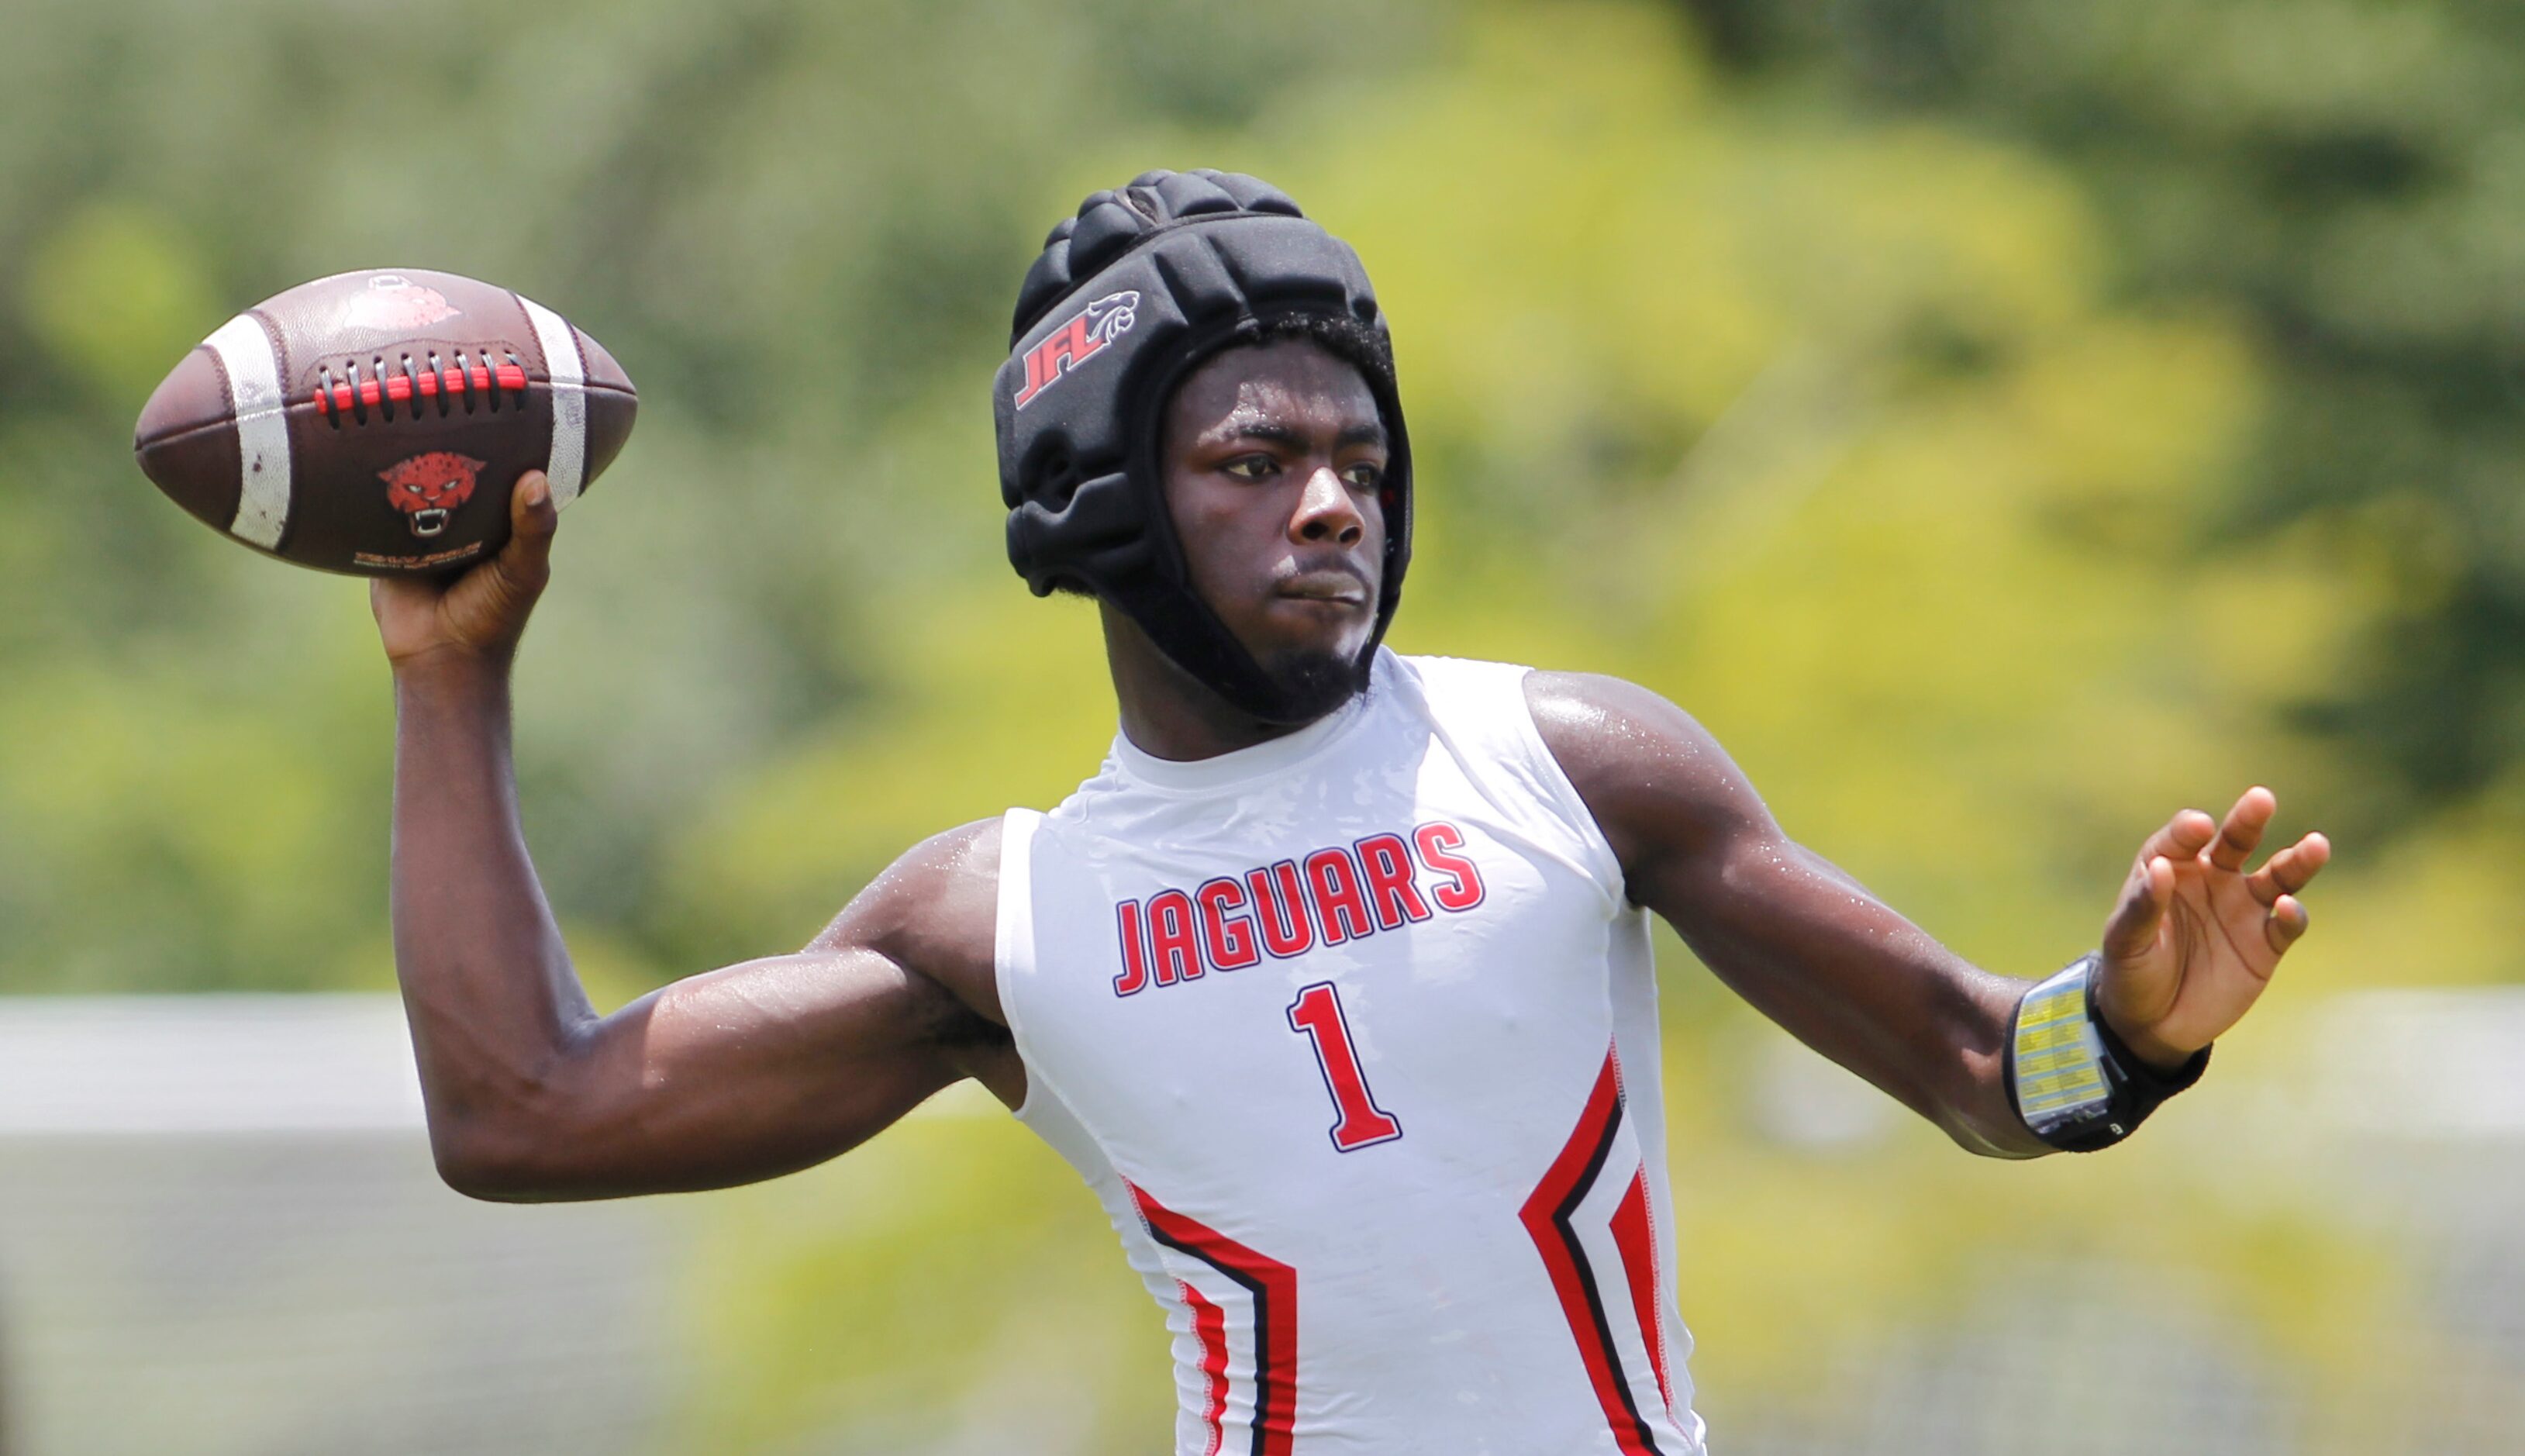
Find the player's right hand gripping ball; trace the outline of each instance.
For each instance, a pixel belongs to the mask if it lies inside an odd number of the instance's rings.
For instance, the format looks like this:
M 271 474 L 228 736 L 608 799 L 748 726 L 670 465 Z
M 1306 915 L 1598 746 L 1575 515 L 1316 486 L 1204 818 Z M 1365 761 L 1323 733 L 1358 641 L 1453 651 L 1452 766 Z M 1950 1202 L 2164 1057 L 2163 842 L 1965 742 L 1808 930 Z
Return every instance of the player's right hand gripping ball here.
M 405 270 L 344 274 L 296 286 L 232 319 L 177 365 L 145 405 L 135 431 L 135 453 L 147 477 L 195 517 L 262 551 L 320 570 L 376 577 L 456 571 L 496 553 L 508 536 L 510 490 L 527 469 L 546 470 L 556 502 L 566 505 L 613 460 L 630 433 L 637 406 L 634 386 L 606 350 L 556 314 L 506 289 L 449 274 Z

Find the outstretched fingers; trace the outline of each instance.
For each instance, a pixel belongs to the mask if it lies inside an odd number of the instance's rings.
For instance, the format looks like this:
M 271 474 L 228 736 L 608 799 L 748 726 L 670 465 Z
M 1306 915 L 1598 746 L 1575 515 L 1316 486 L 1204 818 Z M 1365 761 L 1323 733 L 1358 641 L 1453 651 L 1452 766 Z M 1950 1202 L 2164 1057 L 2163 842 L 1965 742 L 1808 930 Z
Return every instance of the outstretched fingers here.
M 2257 901 L 2275 910 L 2281 900 L 2302 889 L 2328 862 L 2330 854 L 2329 840 L 2320 833 L 2308 833 L 2293 844 L 2275 854 L 2257 871 L 2247 879 L 2247 885 Z
M 2210 849 L 2210 862 L 2217 869 L 2233 873 L 2240 871 L 2258 845 L 2277 808 L 2276 797 L 2268 788 L 2257 785 L 2247 790 L 2232 807 L 2219 827 L 2216 840 Z
M 2309 917 L 2302 904 L 2292 895 L 2282 894 L 2274 904 L 2264 922 L 2265 938 L 2275 953 L 2284 953 L 2304 933 L 2309 924 Z
M 2217 824 L 2204 812 L 2195 809 L 2187 809 L 2180 812 L 2148 838 L 2140 850 L 2138 864 L 2143 867 L 2153 860 L 2161 858 L 2177 863 L 2190 863 L 2210 843 L 2218 828 Z
M 2194 863 L 2215 834 L 2218 827 L 2205 812 L 2187 808 L 2176 815 L 2145 840 L 2120 899 L 2106 925 L 2103 949 L 2115 960 L 2138 956 L 2155 943 L 2160 926 L 2173 900 L 2177 864 Z

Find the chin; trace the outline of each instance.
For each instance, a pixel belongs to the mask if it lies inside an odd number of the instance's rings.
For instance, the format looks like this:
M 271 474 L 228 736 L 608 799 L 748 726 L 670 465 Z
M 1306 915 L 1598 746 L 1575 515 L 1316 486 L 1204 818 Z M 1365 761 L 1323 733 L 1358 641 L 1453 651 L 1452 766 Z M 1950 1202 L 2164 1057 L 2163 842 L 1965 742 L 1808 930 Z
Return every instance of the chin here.
M 1366 687 L 1374 654 L 1357 649 L 1346 655 L 1330 648 L 1286 648 L 1262 662 L 1264 671 L 1287 697 L 1291 707 L 1310 720 L 1333 712 Z

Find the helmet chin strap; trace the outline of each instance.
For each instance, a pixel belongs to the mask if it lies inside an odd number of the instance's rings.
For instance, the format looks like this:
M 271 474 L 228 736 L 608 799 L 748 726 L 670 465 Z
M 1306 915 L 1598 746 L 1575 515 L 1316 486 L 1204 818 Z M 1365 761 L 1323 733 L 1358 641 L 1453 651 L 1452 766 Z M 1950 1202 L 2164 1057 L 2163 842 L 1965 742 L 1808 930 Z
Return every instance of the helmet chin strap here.
M 1120 614 L 1126 629 L 1142 640 L 1128 651 L 1141 666 L 1120 671 L 1116 680 L 1146 711 L 1146 694 L 1151 690 L 1174 696 L 1204 721 L 1252 723 L 1282 730 L 1306 727 L 1339 710 L 1367 688 L 1378 645 L 1371 640 L 1346 661 L 1326 653 L 1311 681 L 1295 684 L 1273 678 L 1274 699 L 1260 712 L 1221 693 L 1215 684 L 1182 665 L 1156 643 L 1134 618 Z M 1254 658 L 1260 671 L 1270 678 L 1270 671 Z M 1107 618 L 1109 632 L 1115 628 L 1112 618 Z

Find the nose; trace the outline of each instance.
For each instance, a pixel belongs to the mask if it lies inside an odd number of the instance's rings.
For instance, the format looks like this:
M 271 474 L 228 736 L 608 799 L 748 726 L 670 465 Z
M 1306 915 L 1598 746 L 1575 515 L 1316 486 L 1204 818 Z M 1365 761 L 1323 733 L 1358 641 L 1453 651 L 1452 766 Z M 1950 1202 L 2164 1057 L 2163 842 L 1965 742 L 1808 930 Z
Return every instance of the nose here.
M 1309 475 L 1290 522 L 1290 539 L 1295 543 L 1319 543 L 1329 541 L 1345 546 L 1356 545 L 1364 535 L 1364 521 L 1351 490 L 1329 465 L 1318 467 Z

